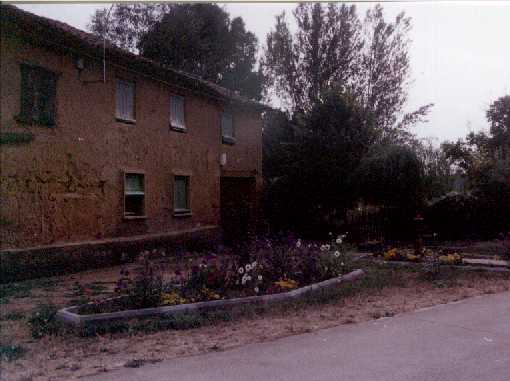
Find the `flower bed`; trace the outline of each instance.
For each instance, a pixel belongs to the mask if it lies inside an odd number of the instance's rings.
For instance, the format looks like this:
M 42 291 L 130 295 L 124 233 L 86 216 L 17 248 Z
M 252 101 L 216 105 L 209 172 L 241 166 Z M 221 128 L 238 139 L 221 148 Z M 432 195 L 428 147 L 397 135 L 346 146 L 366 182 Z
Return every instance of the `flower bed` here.
M 408 249 L 403 249 L 391 248 L 382 254 L 384 261 L 401 261 L 417 263 L 422 263 L 420 262 L 429 263 L 436 262 L 443 265 L 463 265 L 463 259 L 461 255 L 456 252 L 444 250 L 437 252 L 427 249 L 417 255 L 414 250 Z
M 140 316 L 165 315 L 221 308 L 248 303 L 259 303 L 266 304 L 276 301 L 293 299 L 317 290 L 332 287 L 344 281 L 354 279 L 362 275 L 359 270 L 343 278 L 350 270 L 350 258 L 343 241 L 346 236 L 339 236 L 330 243 L 324 244 L 308 243 L 288 237 L 272 240 L 257 240 L 236 255 L 217 255 L 211 252 L 197 261 L 190 260 L 173 270 L 172 276 L 165 280 L 162 274 L 168 274 L 162 266 L 151 260 L 151 253 L 144 252 L 139 256 L 137 269 L 131 272 L 122 269 L 116 288 L 117 297 L 60 310 L 59 316 L 63 321 L 74 324 L 81 324 L 85 321 L 95 321 L 130 318 Z

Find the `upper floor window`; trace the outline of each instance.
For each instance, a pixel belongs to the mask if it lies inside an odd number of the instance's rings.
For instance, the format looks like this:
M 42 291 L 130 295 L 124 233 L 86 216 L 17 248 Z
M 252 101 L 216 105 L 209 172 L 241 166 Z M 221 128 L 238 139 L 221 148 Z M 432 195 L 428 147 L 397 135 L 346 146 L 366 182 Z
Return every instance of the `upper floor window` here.
M 116 91 L 116 115 L 117 119 L 128 122 L 135 122 L 135 84 L 134 82 L 118 79 L 117 78 Z
M 21 72 L 21 108 L 19 117 L 23 122 L 34 123 L 50 126 L 55 125 L 56 103 L 56 91 L 57 75 L 54 73 L 43 68 L 39 67 L 23 64 L 20 66 Z
M 223 112 L 221 116 L 221 124 L 222 142 L 227 143 L 231 144 L 235 143 L 235 132 L 234 130 L 232 114 L 225 112 Z
M 185 130 L 186 128 L 185 122 L 184 103 L 184 97 L 175 95 L 172 95 L 170 101 L 170 124 L 171 128 L 179 130 Z

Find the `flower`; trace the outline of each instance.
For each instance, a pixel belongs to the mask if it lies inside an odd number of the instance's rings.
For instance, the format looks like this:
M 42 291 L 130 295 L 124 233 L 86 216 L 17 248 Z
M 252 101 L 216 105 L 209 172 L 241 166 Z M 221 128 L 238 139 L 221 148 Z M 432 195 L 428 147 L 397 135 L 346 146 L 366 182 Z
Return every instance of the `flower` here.
M 254 290 L 257 294 L 259 292 L 259 288 L 257 287 L 255 287 Z
M 345 265 L 344 262 L 341 262 L 341 266 L 344 266 Z
M 342 244 L 343 240 L 341 236 L 340 236 L 336 239 L 336 243 L 338 244 Z
M 339 251 L 335 251 L 334 255 L 337 259 L 340 255 L 340 252 Z
M 250 264 L 248 264 L 245 266 L 247 273 L 249 270 L 250 272 L 252 268 Z
M 238 270 L 239 274 L 243 274 L 244 272 L 244 268 L 242 267 L 241 266 Z
M 297 248 L 301 247 L 301 243 L 302 244 L 300 239 L 298 239 L 297 243 L 296 241 L 296 246 Z
M 330 246 L 331 245 L 328 244 L 324 245 L 324 247 L 326 251 L 329 250 L 330 250 Z
M 255 261 L 251 263 L 253 264 L 251 265 L 253 270 L 257 265 L 257 261 Z
M 262 275 L 258 275 L 258 280 L 261 281 L 262 281 L 263 278 Z

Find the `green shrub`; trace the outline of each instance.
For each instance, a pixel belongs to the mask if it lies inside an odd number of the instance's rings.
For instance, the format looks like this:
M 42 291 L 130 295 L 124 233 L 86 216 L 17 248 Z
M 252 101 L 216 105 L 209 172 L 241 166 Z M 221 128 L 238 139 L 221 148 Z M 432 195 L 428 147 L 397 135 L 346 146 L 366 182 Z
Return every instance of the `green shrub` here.
M 42 338 L 43 336 L 57 333 L 60 326 L 56 319 L 57 307 L 51 304 L 44 304 L 46 305 L 41 305 L 35 310 L 31 316 L 28 321 L 32 337 L 36 339 Z
M 0 345 L 0 357 L 2 361 L 13 361 L 21 357 L 26 353 L 26 349 L 21 346 L 17 345 Z

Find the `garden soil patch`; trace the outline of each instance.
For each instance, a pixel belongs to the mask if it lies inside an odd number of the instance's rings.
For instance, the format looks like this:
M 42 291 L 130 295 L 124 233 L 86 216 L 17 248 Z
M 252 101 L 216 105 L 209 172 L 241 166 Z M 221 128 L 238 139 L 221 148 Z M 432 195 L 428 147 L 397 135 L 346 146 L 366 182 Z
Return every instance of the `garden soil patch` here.
M 19 345 L 27 350 L 21 358 L 11 361 L 2 361 L 2 380 L 67 380 L 136 364 L 140 365 L 178 357 L 198 354 L 210 351 L 224 350 L 245 344 L 270 340 L 343 324 L 350 324 L 411 311 L 421 308 L 454 301 L 473 296 L 510 290 L 510 274 L 456 272 L 452 275 L 436 281 L 425 280 L 422 273 L 404 269 L 392 270 L 393 281 L 386 287 L 361 288 L 354 292 L 322 304 L 302 305 L 285 310 L 272 310 L 260 315 L 255 315 L 228 322 L 218 322 L 214 325 L 179 331 L 171 330 L 148 333 L 127 334 L 122 333 L 83 338 L 72 335 L 58 336 L 46 336 L 38 340 L 32 339 L 26 319 L 12 320 L 6 318 L 14 312 L 21 312 L 26 316 L 40 303 L 54 303 L 59 307 L 70 305 L 70 301 L 88 295 L 93 298 L 107 296 L 113 287 L 119 272 L 119 267 L 103 270 L 91 271 L 66 277 L 54 278 L 54 282 L 44 282 L 44 286 L 34 285 L 28 296 L 9 298 L 8 302 L 1 305 L 1 319 L 2 345 Z

